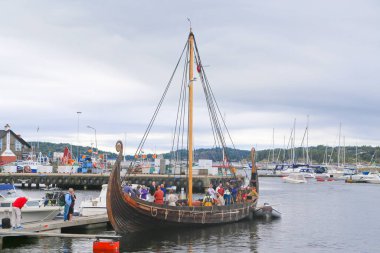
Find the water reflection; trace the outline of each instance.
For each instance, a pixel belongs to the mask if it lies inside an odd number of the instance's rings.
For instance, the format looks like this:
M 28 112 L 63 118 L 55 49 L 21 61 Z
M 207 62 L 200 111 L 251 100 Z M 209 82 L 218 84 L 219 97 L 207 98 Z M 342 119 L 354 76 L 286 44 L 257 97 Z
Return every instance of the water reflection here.
M 249 250 L 251 252 L 257 252 L 257 245 L 258 235 L 257 231 L 258 227 L 258 223 L 254 221 L 241 221 L 241 222 L 203 228 L 185 228 L 181 230 L 177 229 L 164 229 L 160 230 L 139 232 L 126 235 L 121 239 L 120 244 L 121 252 L 149 251 L 154 252 L 221 252 L 235 251 L 240 252 Z

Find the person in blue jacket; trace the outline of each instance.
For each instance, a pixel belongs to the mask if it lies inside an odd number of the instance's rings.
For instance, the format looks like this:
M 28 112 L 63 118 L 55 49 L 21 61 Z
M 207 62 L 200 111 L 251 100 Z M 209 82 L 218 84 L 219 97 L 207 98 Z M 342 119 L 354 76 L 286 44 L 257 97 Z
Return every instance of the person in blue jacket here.
M 69 188 L 68 192 L 65 194 L 65 198 L 64 215 L 64 221 L 68 221 L 69 219 L 68 215 L 70 206 L 71 206 L 72 201 L 72 197 L 71 197 L 74 191 L 73 188 Z

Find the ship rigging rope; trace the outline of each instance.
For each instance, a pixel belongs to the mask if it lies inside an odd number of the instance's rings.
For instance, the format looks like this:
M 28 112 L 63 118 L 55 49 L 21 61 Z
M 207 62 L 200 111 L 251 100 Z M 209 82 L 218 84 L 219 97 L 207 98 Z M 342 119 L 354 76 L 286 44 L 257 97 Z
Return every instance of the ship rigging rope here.
M 187 53 L 184 62 L 184 67 L 182 77 L 182 82 L 178 104 L 175 127 L 173 137 L 172 143 L 170 161 L 170 165 L 172 160 L 175 160 L 174 169 L 174 175 L 176 175 L 175 168 L 178 162 L 180 162 L 182 158 L 182 150 L 184 150 L 183 145 L 184 131 L 186 108 L 186 98 L 187 100 L 186 86 L 187 78 L 186 78 L 188 66 L 188 55 Z M 176 152 L 174 149 L 176 145 Z M 187 52 L 189 49 L 187 46 Z M 181 143 L 181 149 L 180 146 L 180 141 Z
M 130 175 L 131 174 L 133 165 L 135 164 L 136 158 L 141 152 L 145 142 L 149 134 L 154 122 L 161 107 L 168 91 L 171 84 L 174 76 L 180 63 L 188 44 L 187 40 L 183 49 L 179 59 L 167 84 L 158 104 L 152 117 L 139 144 L 134 156 L 134 160 L 130 164 L 128 171 L 123 178 L 123 181 L 125 181 L 126 177 Z
M 215 96 L 209 83 L 203 67 L 201 63 L 201 59 L 195 38 L 194 37 L 194 41 L 196 56 L 196 61 L 201 70 L 199 74 L 200 74 L 201 79 L 208 107 L 209 113 L 212 117 L 212 127 L 218 137 L 218 141 L 219 141 L 222 147 L 227 159 L 227 166 L 231 167 L 230 161 L 228 158 L 227 148 L 226 145 L 226 141 L 224 137 L 223 130 L 222 126 L 224 126 L 225 129 L 235 151 L 236 149 L 230 134 L 217 102 Z M 219 119 L 219 116 L 223 125 L 221 126 Z M 223 161 L 223 165 L 224 163 L 226 161 Z M 235 172 L 234 175 L 236 177 Z
M 134 172 L 134 166 L 138 157 L 142 153 L 142 149 L 146 141 L 162 105 L 173 80 L 174 76 L 183 57 L 185 51 L 187 51 L 185 58 L 184 70 L 182 76 L 182 82 L 178 104 L 176 121 L 172 143 L 170 160 L 175 159 L 175 166 L 179 161 L 181 167 L 182 154 L 184 153 L 184 141 L 185 127 L 186 111 L 187 87 L 189 83 L 187 79 L 190 47 L 189 41 L 187 40 L 177 63 L 154 112 L 141 140 L 136 150 L 133 161 L 130 164 L 127 172 L 122 179 L 123 182 L 132 173 Z M 214 140 L 214 145 L 221 147 L 226 157 L 227 165 L 231 168 L 232 166 L 230 162 L 229 155 L 224 134 L 224 129 L 228 136 L 228 137 L 232 144 L 234 150 L 236 151 L 236 148 L 234 144 L 224 118 L 223 117 L 202 65 L 200 56 L 196 41 L 194 36 L 195 61 L 199 68 L 197 68 L 200 77 L 206 100 L 210 122 Z M 188 149 L 188 137 L 186 150 Z M 225 164 L 225 160 L 223 158 L 223 165 Z M 174 153 L 174 147 L 176 147 L 176 151 Z M 235 178 L 237 176 L 233 173 Z M 174 166 L 174 172 L 176 167 Z

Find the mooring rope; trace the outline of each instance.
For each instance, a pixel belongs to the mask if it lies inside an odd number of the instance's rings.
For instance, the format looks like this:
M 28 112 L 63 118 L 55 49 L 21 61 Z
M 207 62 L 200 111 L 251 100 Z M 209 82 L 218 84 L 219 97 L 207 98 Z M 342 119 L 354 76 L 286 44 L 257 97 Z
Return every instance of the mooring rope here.
M 154 217 L 156 217 L 158 212 L 157 207 L 155 210 L 155 214 L 153 214 L 153 208 L 151 205 L 151 215 Z

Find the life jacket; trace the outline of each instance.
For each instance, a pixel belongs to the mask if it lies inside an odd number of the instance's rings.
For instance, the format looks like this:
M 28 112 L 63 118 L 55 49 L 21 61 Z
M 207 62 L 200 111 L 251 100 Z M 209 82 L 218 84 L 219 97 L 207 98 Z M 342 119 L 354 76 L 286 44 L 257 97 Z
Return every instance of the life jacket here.
M 206 206 L 212 206 L 213 202 L 211 196 L 205 196 L 204 200 L 203 201 L 203 205 Z

